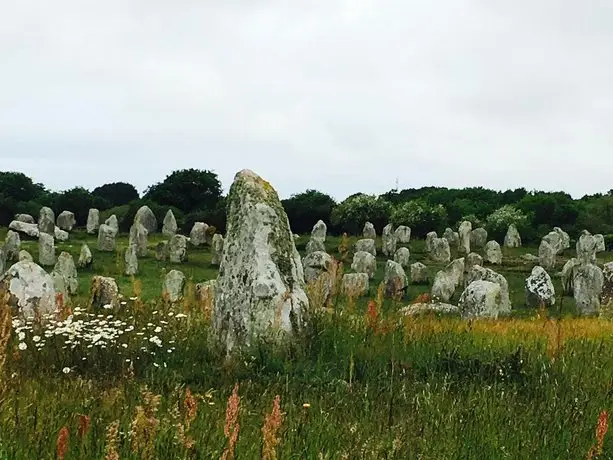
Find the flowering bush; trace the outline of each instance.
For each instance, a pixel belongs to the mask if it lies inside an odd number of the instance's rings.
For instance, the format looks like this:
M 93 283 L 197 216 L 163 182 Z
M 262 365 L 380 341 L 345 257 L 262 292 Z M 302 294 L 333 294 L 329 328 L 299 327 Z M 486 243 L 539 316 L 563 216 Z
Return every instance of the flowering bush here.
M 332 221 L 335 226 L 339 227 L 339 230 L 352 234 L 360 234 L 365 223 L 369 221 L 374 224 L 375 228 L 381 229 L 386 225 L 390 215 L 391 205 L 385 200 L 372 195 L 360 194 L 348 198 L 337 206 L 334 210 L 332 216 Z
M 504 205 L 493 212 L 488 216 L 486 220 L 488 232 L 497 239 L 505 237 L 504 236 L 510 224 L 514 224 L 518 229 L 522 229 L 527 224 L 527 216 L 521 211 L 510 205 Z
M 411 227 L 413 234 L 422 237 L 432 230 L 442 231 L 447 222 L 447 212 L 444 206 L 440 204 L 436 205 L 431 205 L 422 200 L 413 200 L 401 204 L 395 207 L 391 216 L 391 221 L 394 226 L 405 225 Z

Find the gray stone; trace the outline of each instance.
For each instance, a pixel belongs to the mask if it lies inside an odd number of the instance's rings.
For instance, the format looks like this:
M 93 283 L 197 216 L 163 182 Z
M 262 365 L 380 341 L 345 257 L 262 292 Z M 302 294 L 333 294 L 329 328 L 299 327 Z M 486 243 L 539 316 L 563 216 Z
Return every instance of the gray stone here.
M 553 230 L 554 231 L 560 235 L 561 247 L 561 252 L 566 249 L 570 248 L 570 236 L 564 231 L 562 229 L 558 227 L 554 227 Z
M 39 238 L 40 232 L 37 224 L 33 224 L 13 220 L 9 225 L 9 229 L 13 230 L 17 232 L 21 233 L 33 238 Z
M 471 231 L 471 245 L 476 248 L 483 248 L 487 241 L 488 234 L 485 228 L 480 227 L 475 229 Z
M 61 278 L 65 289 L 65 293 L 69 295 L 75 295 L 78 291 L 78 277 L 76 267 L 72 255 L 65 251 L 62 251 L 58 258 L 52 273 L 52 278 L 56 279 L 56 277 Z M 63 291 L 56 288 L 56 291 Z
M 170 270 L 165 277 L 163 287 L 163 296 L 168 299 L 171 303 L 175 303 L 181 300 L 184 295 L 184 291 L 186 283 L 186 278 L 184 274 L 180 271 L 176 270 Z
M 396 228 L 395 232 L 395 236 L 397 244 L 408 244 L 410 243 L 411 235 L 411 231 L 410 227 L 402 225 L 401 225 Z
M 187 238 L 184 236 L 175 234 L 170 240 L 168 244 L 169 258 L 170 263 L 182 263 L 187 261 Z
M 535 255 L 531 254 L 527 253 L 529 254 L 524 254 L 520 256 L 520 260 L 521 259 L 527 263 L 539 263 L 539 257 Z
M 5 239 L 4 248 L 6 255 L 7 261 L 17 261 L 21 247 L 21 240 L 19 235 L 16 231 L 8 230 L 7 234 Z
M 577 258 L 572 258 L 567 261 L 563 267 L 561 274 L 561 280 L 563 293 L 568 295 L 573 294 L 574 290 L 574 279 L 576 275 L 578 269 L 581 264 Z
M 100 224 L 100 214 L 98 209 L 92 208 L 88 210 L 88 216 L 86 226 L 86 230 L 88 234 L 96 234 L 99 228 Z
M 582 264 L 577 270 L 574 280 L 574 296 L 577 308 L 579 314 L 584 315 L 590 315 L 599 313 L 600 309 L 600 297 L 603 293 L 604 281 L 604 276 L 602 271 L 597 265 L 589 264 Z
M 400 264 L 405 269 L 409 267 L 410 263 L 410 253 L 408 248 L 404 247 L 399 247 L 396 251 L 394 255 L 394 261 Z
M 385 256 L 389 257 L 393 256 L 396 250 L 397 245 L 394 230 L 392 224 L 389 224 L 384 227 L 382 234 L 382 252 Z
M 604 306 L 613 307 L 613 262 L 610 262 L 604 265 L 603 274 L 602 304 Z
M 163 221 L 162 234 L 166 236 L 171 237 L 177 233 L 178 226 L 175 218 L 174 214 L 170 208 L 167 212 Z
M 21 250 L 19 253 L 18 260 L 19 262 L 24 261 L 26 261 L 33 262 L 34 260 L 32 256 L 29 252 L 25 250 Z
M 311 239 L 307 244 L 305 250 L 307 255 L 312 253 L 315 252 L 326 252 L 325 243 L 320 240 L 315 240 Z
M 442 237 L 447 240 L 451 249 L 458 250 L 460 246 L 460 238 L 458 233 L 453 231 L 451 228 L 447 227 L 444 232 Z
M 312 230 L 311 237 L 311 241 L 315 241 L 319 242 L 323 244 L 326 240 L 327 228 L 326 224 L 320 219 L 314 226 Z
M 458 316 L 460 315 L 460 311 L 458 307 L 447 303 L 438 302 L 420 303 L 415 303 L 401 309 L 399 313 L 406 316 L 416 316 L 424 314 L 432 314 L 430 313 L 438 314 Z
M 483 260 L 482 256 L 476 253 L 472 252 L 465 257 L 465 266 L 464 270 L 467 274 L 469 272 L 471 268 L 477 265 L 479 266 L 483 266 Z
M 83 243 L 82 247 L 81 248 L 79 258 L 77 262 L 77 266 L 80 268 L 83 268 L 91 266 L 93 259 L 92 253 L 87 244 Z
M 368 274 L 369 278 L 373 278 L 376 272 L 377 265 L 376 264 L 376 258 L 371 253 L 364 251 L 357 251 L 354 255 L 351 267 L 356 273 L 363 273 Z
M 111 227 L 105 224 L 101 224 L 99 228 L 98 237 L 98 250 L 105 252 L 114 252 L 116 248 L 116 240 L 115 242 L 116 231 Z
M 133 244 L 129 244 L 125 251 L 124 257 L 125 263 L 125 275 L 130 276 L 136 275 L 138 272 L 138 262 L 137 247 Z
M 551 269 L 555 267 L 556 261 L 556 248 L 550 244 L 544 237 L 541 241 L 539 248 L 538 259 L 539 265 L 546 269 Z
M 59 241 L 63 242 L 68 241 L 69 237 L 69 233 L 57 227 L 55 227 L 54 234 L 54 238 Z
M 148 232 L 146 228 L 137 220 L 131 227 L 129 232 L 129 236 L 128 245 L 135 247 L 136 255 L 138 257 L 146 257 L 148 254 Z
M 156 260 L 161 261 L 165 261 L 169 260 L 170 255 L 169 252 L 169 245 L 167 241 L 161 241 L 156 245 L 155 256 Z
M 43 266 L 50 266 L 55 265 L 56 261 L 54 237 L 46 233 L 41 232 L 39 236 L 39 264 Z
M 547 242 L 554 250 L 556 255 L 561 253 L 564 249 L 563 246 L 563 242 L 560 233 L 553 231 L 551 231 L 541 239 Z
M 452 298 L 458 286 L 459 286 L 463 283 L 464 269 L 465 262 L 463 257 L 454 260 L 443 269 L 437 272 L 434 279 L 431 291 L 432 296 L 436 301 L 447 302 Z
M 530 307 L 539 307 L 542 305 L 549 307 L 555 305 L 555 290 L 551 278 L 545 269 L 540 266 L 535 266 L 532 270 L 531 275 L 526 279 L 525 286 L 525 295 L 526 305 Z
M 376 238 L 376 231 L 373 224 L 370 222 L 366 222 L 363 229 L 363 238 L 366 239 L 370 239 L 375 240 Z
M 394 297 L 403 295 L 408 285 L 407 278 L 403 268 L 400 264 L 388 259 L 386 264 L 384 280 L 385 294 L 388 297 Z
M 334 280 L 332 277 L 335 272 L 335 262 L 333 258 L 325 252 L 319 251 L 307 255 L 302 261 L 304 273 L 304 279 L 307 284 L 320 283 L 323 290 L 322 295 L 326 298 L 328 297 L 331 291 Z
M 55 226 L 55 216 L 53 210 L 47 207 L 43 207 L 40 211 L 38 223 L 38 228 L 40 233 L 45 233 L 51 236 L 54 236 Z
M 427 233 L 425 240 L 425 251 L 429 254 L 432 250 L 432 244 L 433 240 L 438 238 L 438 236 L 436 232 L 432 231 Z
M 209 226 L 205 223 L 201 222 L 195 222 L 190 232 L 190 241 L 193 246 L 198 247 L 204 245 L 207 241 L 207 234 Z
M 0 246 L 0 275 L 1 275 L 6 271 L 7 265 L 7 252 L 4 246 Z
M 355 242 L 355 252 L 362 252 L 360 251 L 368 252 L 374 256 L 376 257 L 376 247 L 375 240 L 373 239 L 361 239 Z
M 498 242 L 494 240 L 490 240 L 492 241 L 487 242 L 485 246 L 485 251 L 484 249 L 485 255 L 484 260 L 489 263 L 498 265 L 502 264 L 502 251 L 500 246 Z
M 471 243 L 472 227 L 472 223 L 468 221 L 464 221 L 460 224 L 458 232 L 460 240 L 459 250 L 460 254 L 469 254 L 471 251 Z
M 410 265 L 410 274 L 411 284 L 427 284 L 429 281 L 429 275 L 428 271 L 427 266 L 420 262 L 417 262 Z
M 443 238 L 435 238 L 431 240 L 431 248 L 429 256 L 434 262 L 438 262 L 447 263 L 451 260 L 451 254 L 449 244 L 447 240 Z
M 90 293 L 91 293 L 90 302 L 91 307 L 96 310 L 108 306 L 115 308 L 119 306 L 119 292 L 117 284 L 113 278 L 100 276 L 94 276 L 92 279 Z
M 503 303 L 501 288 L 497 283 L 483 280 L 471 282 L 461 295 L 459 302 L 459 308 L 461 312 L 461 316 L 466 319 L 479 318 L 498 318 L 499 316 L 508 314 L 508 311 Z
M 76 223 L 76 219 L 74 213 L 66 210 L 60 213 L 57 217 L 57 227 L 64 231 L 69 232 L 75 227 Z
M 249 345 L 256 337 L 265 337 L 273 342 L 284 341 L 306 325 L 309 302 L 305 290 L 304 274 L 299 254 L 295 247 L 287 216 L 276 192 L 270 184 L 251 171 L 243 170 L 236 175 L 227 198 L 227 229 L 224 247 L 224 253 L 220 267 L 212 318 L 213 328 L 220 342 L 228 353 L 242 345 Z
M 361 297 L 369 293 L 369 278 L 368 274 L 364 273 L 349 273 L 343 275 L 342 284 L 342 291 L 344 295 L 354 298 Z
M 501 308 L 506 312 L 510 312 L 512 308 L 509 291 L 508 282 L 504 276 L 488 268 L 477 265 L 474 265 L 466 276 L 465 283 L 466 287 L 475 281 L 481 280 L 493 282 L 499 285 L 501 289 Z
M 219 266 L 221 263 L 222 255 L 223 257 L 224 239 L 221 234 L 215 233 L 213 237 L 211 249 L 212 249 L 212 257 L 211 264 L 214 266 Z
M 145 205 L 138 209 L 134 219 L 134 223 L 139 222 L 146 228 L 149 235 L 154 234 L 157 230 L 158 225 L 157 220 L 153 212 L 148 206 Z
M 21 222 L 30 224 L 34 224 L 36 223 L 34 219 L 31 215 L 27 214 L 16 214 L 14 220 Z
M 6 291 L 9 295 L 9 304 L 18 315 L 32 319 L 37 316 L 52 313 L 55 309 L 55 292 L 53 280 L 49 274 L 42 268 L 34 262 L 24 260 L 12 265 L 4 274 L 0 276 L 0 291 Z
M 581 264 L 594 264 L 596 261 L 596 247 L 597 241 L 592 235 L 588 234 L 582 234 L 576 244 L 577 257 Z
M 195 289 L 195 295 L 197 303 L 202 307 L 206 309 L 213 307 L 215 299 L 215 294 L 217 281 L 216 279 L 196 284 Z
M 517 228 L 514 224 L 510 224 L 504 239 L 504 246 L 510 248 L 514 248 L 521 247 L 522 245 L 521 237 Z
M 117 217 L 114 214 L 107 218 L 104 224 L 108 226 L 114 232 L 114 236 L 118 235 L 119 229 L 119 225 Z
M 595 242 L 596 252 L 604 252 L 606 249 L 604 238 L 605 237 L 601 234 L 596 234 L 592 236 L 594 236 Z

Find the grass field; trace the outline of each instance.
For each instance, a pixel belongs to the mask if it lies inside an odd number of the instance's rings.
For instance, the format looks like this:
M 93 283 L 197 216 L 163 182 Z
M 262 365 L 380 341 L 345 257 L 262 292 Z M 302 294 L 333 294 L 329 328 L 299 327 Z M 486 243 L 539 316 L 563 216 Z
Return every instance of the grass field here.
M 403 318 L 396 311 L 430 286 L 411 286 L 402 301 L 381 300 L 376 288 L 383 275 L 383 257 L 369 296 L 353 304 L 338 296 L 328 308 L 313 313 L 312 325 L 296 339 L 299 346 L 278 351 L 258 344 L 233 361 L 224 361 L 209 345 L 209 305 L 200 305 L 190 298 L 175 307 L 160 300 L 163 273 L 177 267 L 195 283 L 216 277 L 208 249 L 190 249 L 188 263 L 176 266 L 154 260 L 153 248 L 160 237 L 150 238 L 151 257 L 139 260 L 138 284 L 123 275 L 123 256 L 97 253 L 95 239 L 79 232 L 57 247 L 77 257 L 83 240 L 91 246 L 95 261 L 92 270 L 80 272 L 80 292 L 72 301 L 72 319 L 51 323 L 45 328 L 36 324 L 19 324 L 2 350 L 6 350 L 0 397 L 0 459 L 84 458 L 91 459 L 189 458 L 370 459 L 537 458 L 541 459 L 612 458 L 613 444 L 606 430 L 613 399 L 613 322 L 594 318 L 575 318 L 573 298 L 563 298 L 561 309 L 537 311 L 523 307 L 523 283 L 531 268 L 518 257 L 536 248 L 504 249 L 505 265 L 497 270 L 508 279 L 514 311 L 512 318 L 466 322 L 456 318 L 432 316 Z M 128 304 L 119 309 L 91 312 L 85 307 L 92 274 L 115 276 Z M 411 261 L 425 260 L 422 240 L 410 243 Z M 340 239 L 328 238 L 328 251 L 335 255 Z M 36 241 L 21 244 L 36 258 Z M 599 262 L 613 259 L 610 253 L 599 254 Z M 122 235 L 117 248 L 125 248 L 128 240 Z M 308 240 L 301 236 L 296 245 L 302 249 Z M 558 271 L 572 252 L 560 257 Z M 427 263 L 433 276 L 440 265 Z

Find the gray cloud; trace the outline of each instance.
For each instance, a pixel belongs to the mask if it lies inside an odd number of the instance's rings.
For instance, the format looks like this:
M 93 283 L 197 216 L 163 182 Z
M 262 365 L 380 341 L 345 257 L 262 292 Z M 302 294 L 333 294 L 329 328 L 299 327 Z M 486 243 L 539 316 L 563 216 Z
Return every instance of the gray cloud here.
M 0 158 L 3 169 L 21 170 L 57 190 L 79 185 L 90 187 L 117 180 L 131 181 L 141 190 L 178 168 L 191 167 L 216 170 L 227 188 L 237 170 L 250 167 L 271 181 L 283 196 L 309 188 L 321 189 L 340 199 L 356 191 L 383 193 L 399 182 L 400 188 L 430 185 L 565 190 L 576 196 L 612 189 L 609 171 L 613 170 L 613 90 L 610 83 L 613 79 L 613 8 L 603 0 L 581 3 L 568 0 L 506 1 L 499 0 L 427 1 L 375 0 L 178 2 L 109 0 L 105 2 L 24 0 L 6 5 L 0 20 L 0 59 L 3 64 L 0 91 Z

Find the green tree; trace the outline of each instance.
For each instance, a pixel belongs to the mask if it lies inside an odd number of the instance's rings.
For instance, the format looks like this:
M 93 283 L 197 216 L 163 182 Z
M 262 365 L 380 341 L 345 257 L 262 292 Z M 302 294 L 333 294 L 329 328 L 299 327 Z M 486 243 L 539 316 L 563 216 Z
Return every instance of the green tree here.
M 122 182 L 115 182 L 113 183 L 108 183 L 94 189 L 92 193 L 95 196 L 103 199 L 108 203 L 108 207 L 113 207 L 125 205 L 140 198 L 138 192 L 134 186 L 128 183 Z
M 518 229 L 520 233 L 525 233 L 526 227 L 528 220 L 527 216 L 521 211 L 517 209 L 512 205 L 504 205 L 489 215 L 486 220 L 488 233 L 489 233 L 490 239 L 494 239 L 502 243 L 508 229 L 509 225 L 514 224 Z
M 87 220 L 89 209 L 94 208 L 105 209 L 109 207 L 109 203 L 98 196 L 95 196 L 86 189 L 82 187 L 76 187 L 60 193 L 55 196 L 53 206 L 56 216 L 64 210 L 70 211 L 74 213 L 77 224 L 81 226 L 85 225 Z
M 39 202 L 46 199 L 48 193 L 42 184 L 34 183 L 31 178 L 22 173 L 16 172 L 8 172 L 0 171 L 0 225 L 8 225 L 17 213 L 30 212 L 36 217 L 36 212 L 41 207 Z M 24 203 L 31 203 L 25 207 Z
M 411 227 L 413 236 L 424 237 L 428 232 L 433 231 L 442 232 L 447 223 L 447 213 L 445 208 L 442 204 L 431 205 L 422 199 L 405 202 L 399 205 L 395 206 L 391 214 L 391 221 L 394 226 L 405 225 Z
M 391 206 L 389 202 L 373 195 L 355 194 L 345 200 L 334 209 L 332 215 L 332 224 L 340 231 L 355 235 L 361 233 L 365 222 L 369 221 L 375 225 L 375 228 L 382 229 L 388 222 L 391 210 Z
M 283 206 L 287 214 L 293 232 L 301 234 L 307 233 L 311 231 L 314 224 L 320 219 L 329 224 L 331 223 L 331 216 L 336 203 L 332 197 L 316 190 L 309 189 L 301 193 L 292 195 L 290 198 L 282 201 Z

